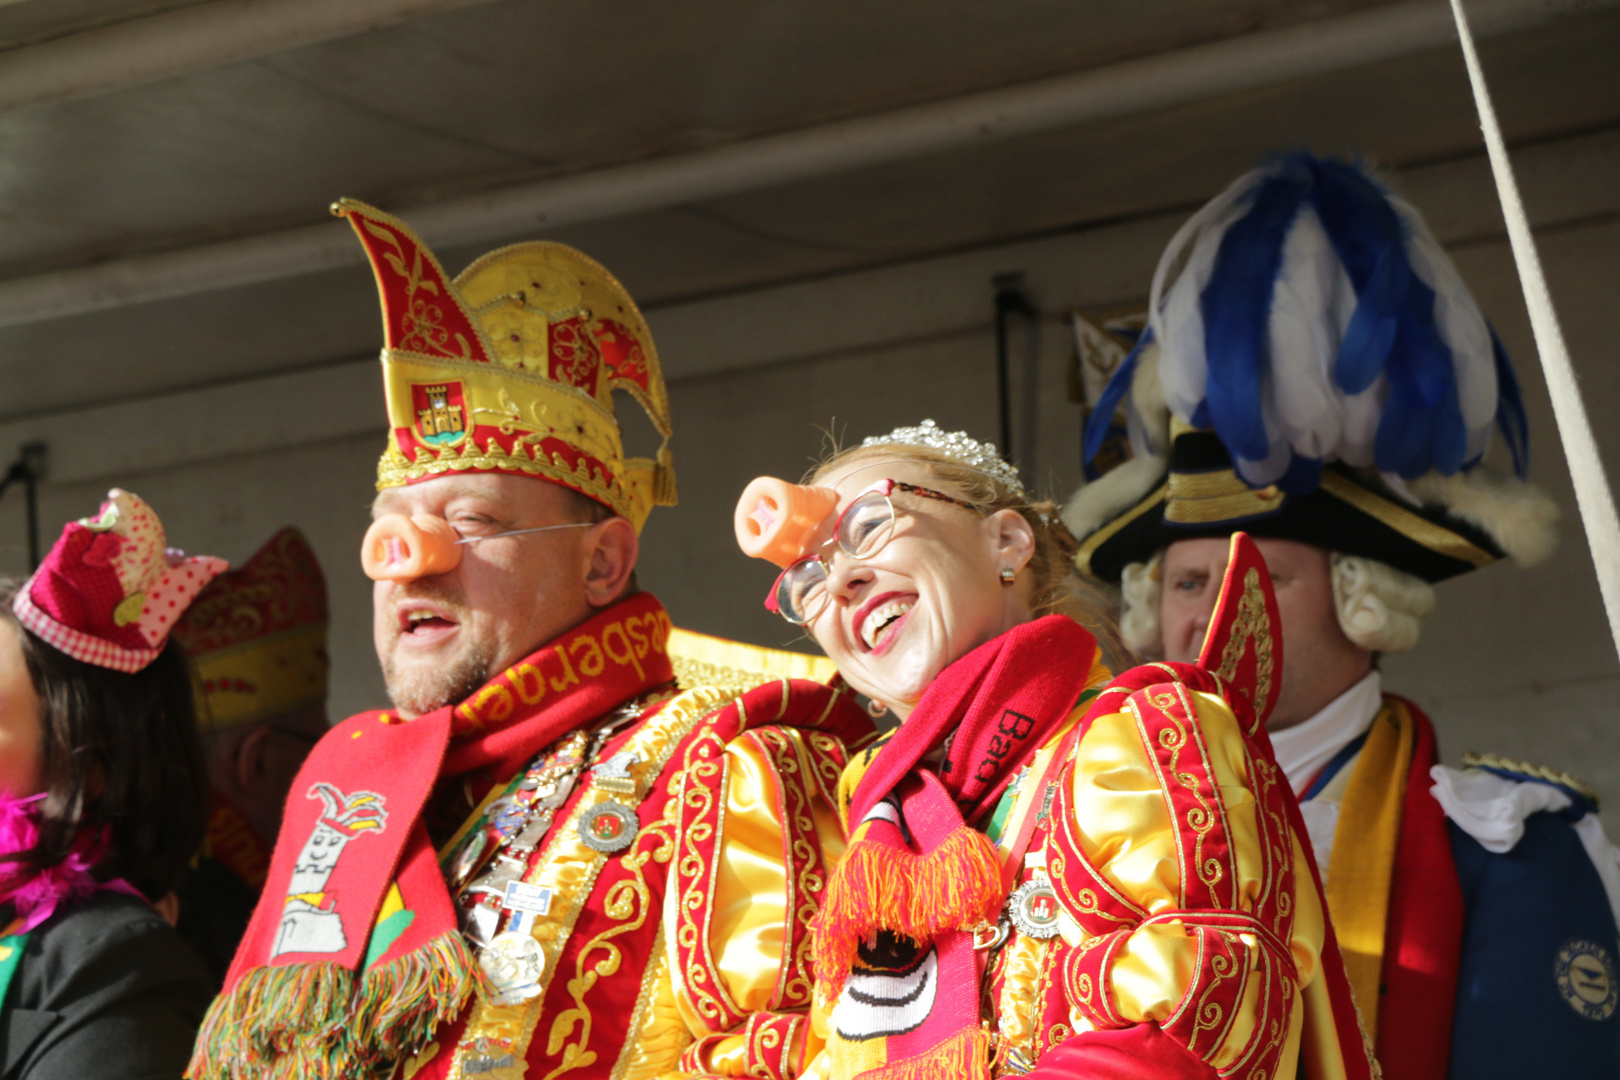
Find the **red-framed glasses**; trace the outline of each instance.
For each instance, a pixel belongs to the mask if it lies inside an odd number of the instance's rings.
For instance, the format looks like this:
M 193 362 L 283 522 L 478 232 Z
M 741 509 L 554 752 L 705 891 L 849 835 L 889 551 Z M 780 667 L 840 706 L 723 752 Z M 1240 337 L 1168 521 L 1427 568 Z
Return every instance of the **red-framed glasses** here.
M 815 620 L 825 608 L 829 599 L 830 547 L 834 546 L 852 559 L 863 560 L 877 555 L 893 535 L 897 511 L 890 496 L 897 491 L 955 505 L 981 514 L 984 508 L 931 489 L 886 478 L 877 483 L 854 499 L 837 518 L 832 537 L 814 554 L 808 555 L 791 565 L 778 576 L 765 602 L 766 608 L 796 625 L 805 625 Z

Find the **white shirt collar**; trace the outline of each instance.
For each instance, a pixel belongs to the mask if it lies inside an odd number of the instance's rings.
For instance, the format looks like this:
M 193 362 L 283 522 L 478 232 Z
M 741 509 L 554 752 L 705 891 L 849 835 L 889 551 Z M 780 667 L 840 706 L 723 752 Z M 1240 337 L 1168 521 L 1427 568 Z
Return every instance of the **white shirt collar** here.
M 1296 793 L 1300 794 L 1317 774 L 1342 748 L 1368 729 L 1382 706 L 1381 679 L 1375 669 L 1354 684 L 1308 720 L 1270 735 L 1276 759 Z

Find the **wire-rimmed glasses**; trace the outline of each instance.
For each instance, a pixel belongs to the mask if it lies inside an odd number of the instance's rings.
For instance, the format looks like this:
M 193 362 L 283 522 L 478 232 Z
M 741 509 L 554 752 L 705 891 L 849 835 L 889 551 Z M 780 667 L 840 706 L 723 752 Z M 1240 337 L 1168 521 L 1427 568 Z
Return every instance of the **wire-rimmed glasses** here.
M 854 499 L 838 517 L 832 535 L 815 554 L 808 555 L 791 565 L 779 575 L 765 602 L 766 608 L 796 625 L 805 625 L 814 621 L 825 608 L 830 597 L 828 585 L 833 546 L 851 559 L 864 560 L 877 555 L 893 535 L 897 511 L 890 496 L 897 491 L 951 504 L 979 513 L 984 512 L 982 507 L 931 489 L 886 478 L 877 483 Z

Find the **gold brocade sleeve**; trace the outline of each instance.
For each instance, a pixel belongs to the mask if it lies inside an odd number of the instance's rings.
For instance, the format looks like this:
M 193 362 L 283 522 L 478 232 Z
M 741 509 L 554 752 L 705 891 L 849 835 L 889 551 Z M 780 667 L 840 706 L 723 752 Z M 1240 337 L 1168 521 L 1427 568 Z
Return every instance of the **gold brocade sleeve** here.
M 1137 708 L 1096 718 L 1076 748 L 1070 790 L 1071 821 L 1066 823 L 1092 876 L 1058 887 L 1068 897 L 1097 896 L 1095 877 L 1114 895 L 1113 915 L 1084 915 L 1065 919 L 1065 936 L 1076 949 L 1108 948 L 1101 987 L 1107 996 L 1092 1015 L 1126 1023 L 1155 1021 L 1174 1034 L 1190 1030 L 1196 1052 L 1218 1070 L 1228 1068 L 1266 1036 L 1256 1026 L 1288 1018 L 1272 1037 L 1285 1042 L 1284 1060 L 1292 1061 L 1300 1026 L 1299 990 L 1317 978 L 1324 933 L 1322 903 L 1312 884 L 1297 837 L 1274 817 L 1265 823 L 1257 786 L 1277 783 L 1276 767 L 1254 757 L 1226 703 L 1215 695 L 1188 692 L 1194 724 L 1157 727 Z M 1239 970 L 1210 969 L 1207 954 L 1210 933 L 1222 935 Z M 1262 909 L 1291 915 L 1286 941 L 1268 933 Z M 1210 1013 L 1211 1020 L 1185 1024 L 1189 1008 Z M 1266 835 L 1286 838 L 1283 843 L 1263 851 Z M 1183 881 L 1184 867 L 1196 868 L 1200 882 Z M 1282 971 L 1288 984 L 1276 1001 Z M 1227 850 L 1213 848 L 1223 833 Z M 1149 745 L 1172 750 L 1150 755 Z
M 767 729 L 746 734 L 726 745 L 721 814 L 716 815 L 712 871 L 705 883 L 689 872 L 702 848 L 682 846 L 689 862 L 676 868 L 666 899 L 666 964 L 679 1017 L 695 1042 L 682 1061 L 682 1076 L 693 1072 L 741 1076 L 754 1075 L 762 1053 L 783 1065 L 786 1076 L 821 1048 L 808 1023 L 810 987 L 804 963 L 809 921 L 829 869 L 845 846 L 835 810 L 814 777 L 816 751 L 797 730 Z M 707 949 L 681 948 L 683 930 L 706 936 Z M 716 998 L 727 1006 L 716 1013 Z

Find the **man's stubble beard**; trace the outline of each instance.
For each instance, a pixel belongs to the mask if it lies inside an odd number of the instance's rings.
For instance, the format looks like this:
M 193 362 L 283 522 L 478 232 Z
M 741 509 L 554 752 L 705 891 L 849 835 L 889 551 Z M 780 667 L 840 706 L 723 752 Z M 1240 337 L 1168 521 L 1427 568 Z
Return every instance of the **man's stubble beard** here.
M 421 669 L 401 670 L 395 661 L 396 654 L 391 653 L 383 665 L 383 673 L 388 694 L 397 710 L 419 716 L 448 705 L 459 704 L 486 683 L 491 676 L 490 668 L 494 659 L 491 650 L 479 643 L 471 643 L 469 648 L 443 665 L 424 665 Z
M 476 645 L 444 666 L 427 666 L 419 670 L 399 671 L 391 655 L 383 670 L 387 692 L 396 709 L 417 716 L 423 715 L 448 705 L 460 704 L 488 681 L 492 656 L 482 647 Z

